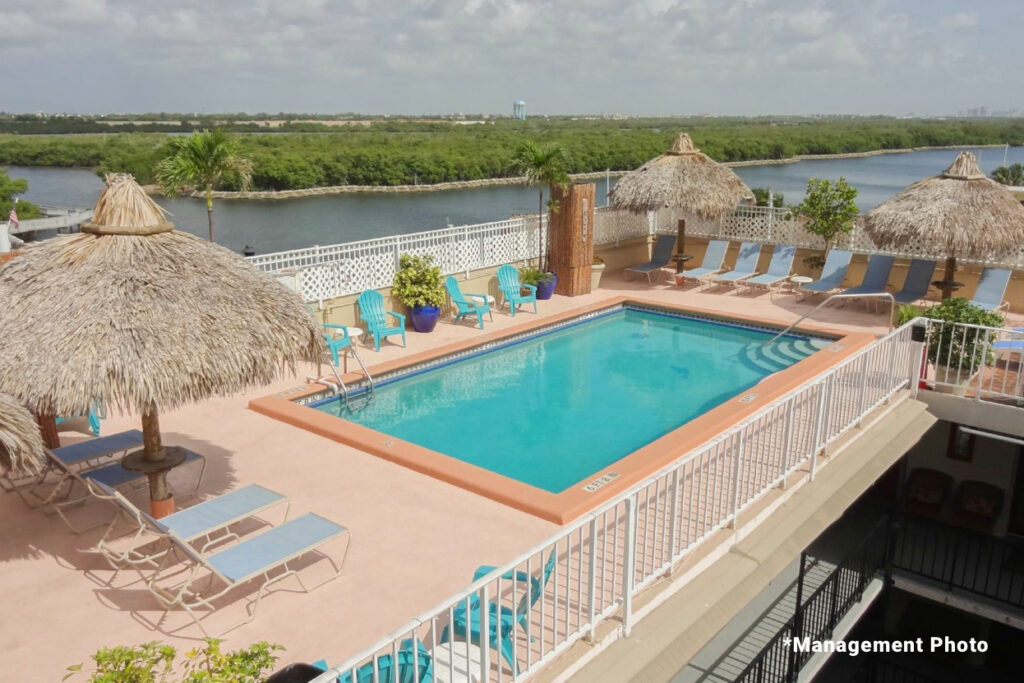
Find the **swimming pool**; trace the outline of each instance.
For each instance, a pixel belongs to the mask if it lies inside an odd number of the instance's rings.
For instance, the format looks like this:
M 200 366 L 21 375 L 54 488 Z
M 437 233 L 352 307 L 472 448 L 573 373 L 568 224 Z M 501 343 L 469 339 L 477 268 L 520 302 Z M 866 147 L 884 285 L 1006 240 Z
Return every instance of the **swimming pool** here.
M 776 331 L 641 307 L 625 306 L 559 327 L 387 378 L 372 392 L 347 400 L 337 397 L 311 404 L 319 410 L 551 493 L 559 493 L 587 479 L 617 461 L 757 384 L 770 374 L 786 369 L 835 340 L 791 334 L 764 348 Z

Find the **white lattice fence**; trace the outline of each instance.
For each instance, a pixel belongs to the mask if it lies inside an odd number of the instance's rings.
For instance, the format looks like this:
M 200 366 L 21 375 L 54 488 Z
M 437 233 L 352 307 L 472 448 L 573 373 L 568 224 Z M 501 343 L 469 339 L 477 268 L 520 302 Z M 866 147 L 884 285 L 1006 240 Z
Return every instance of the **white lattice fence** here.
M 606 244 L 648 235 L 652 232 L 651 224 L 652 220 L 650 214 L 632 212 L 606 207 L 597 208 L 595 213 L 594 240 L 595 244 Z

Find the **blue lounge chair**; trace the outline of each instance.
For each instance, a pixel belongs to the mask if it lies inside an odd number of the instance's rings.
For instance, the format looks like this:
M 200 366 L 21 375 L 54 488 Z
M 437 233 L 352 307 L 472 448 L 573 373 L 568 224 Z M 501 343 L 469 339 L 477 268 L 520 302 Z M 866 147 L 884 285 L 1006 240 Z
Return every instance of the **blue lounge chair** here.
M 800 286 L 800 293 L 830 294 L 839 290 L 846 275 L 852 256 L 851 251 L 840 249 L 831 249 L 826 258 L 821 277 L 817 280 Z
M 651 260 L 646 263 L 636 265 L 625 269 L 625 273 L 638 273 L 643 274 L 647 277 L 649 284 L 651 281 L 651 273 L 661 269 L 667 267 L 674 252 L 677 237 L 673 235 L 659 235 L 655 244 Z
M 499 288 L 503 295 L 503 300 L 510 306 L 510 313 L 513 318 L 517 308 L 521 304 L 532 303 L 535 314 L 537 310 L 536 286 L 520 283 L 518 270 L 510 265 L 502 265 L 497 272 Z M 522 293 L 523 288 L 527 290 L 527 294 Z
M 152 563 L 166 552 L 167 548 L 162 545 L 151 553 L 142 552 L 144 537 L 162 538 L 172 531 L 185 542 L 191 543 L 206 538 L 205 550 L 211 544 L 238 537 L 228 530 L 231 525 L 259 514 L 282 503 L 286 506 L 282 522 L 287 520 L 290 504 L 285 496 L 259 485 L 250 485 L 213 498 L 157 519 L 136 506 L 118 491 L 101 482 L 90 480 L 88 484 L 94 497 L 112 502 L 119 510 L 95 548 L 118 570 L 124 566 Z M 111 535 L 122 519 L 137 528 L 130 542 L 119 541 L 117 549 L 109 544 Z
M 519 674 L 518 662 L 515 660 L 513 638 L 517 626 L 528 632 L 528 620 L 531 609 L 543 594 L 543 589 L 554 568 L 556 561 L 556 552 L 552 551 L 544 570 L 542 581 L 523 572 L 509 572 L 501 578 L 511 581 L 513 576 L 529 586 L 515 609 L 500 605 L 494 599 L 487 603 L 489 632 L 487 640 L 489 646 L 499 651 L 514 673 Z M 443 630 L 440 643 L 448 642 L 452 629 L 456 636 L 469 638 L 470 642 L 477 644 L 481 643 L 481 631 L 482 619 L 481 604 L 477 594 L 473 594 L 452 611 L 452 624 Z M 493 567 L 480 567 L 474 575 L 479 578 L 491 572 L 482 570 L 493 571 Z
M 894 295 L 895 303 L 900 304 L 911 304 L 925 297 L 927 294 L 936 264 L 935 261 L 923 259 L 913 259 L 909 267 L 902 289 Z
M 66 515 L 65 510 L 78 505 L 90 497 L 94 486 L 102 486 L 116 491 L 129 490 L 145 484 L 148 480 L 147 476 L 143 473 L 125 469 L 120 462 L 113 462 L 87 471 L 75 471 L 60 461 L 52 451 L 48 451 L 49 465 L 60 477 L 55 485 L 45 494 L 39 493 L 39 489 L 34 489 L 22 497 L 30 507 L 52 507 L 75 534 L 104 525 L 105 520 L 100 519 L 88 527 L 80 528 Z M 204 456 L 186 449 L 185 459 L 179 467 L 198 462 L 200 469 L 198 475 L 189 489 L 178 493 L 191 493 L 198 489 L 205 471 L 206 461 Z M 78 485 L 82 490 L 82 494 L 72 498 L 71 494 Z
M 858 295 L 879 294 L 887 291 L 887 285 L 893 263 L 895 258 L 887 255 L 875 254 L 870 256 L 867 268 L 861 285 L 843 290 L 843 295 Z
M 66 472 L 81 472 L 98 467 L 116 456 L 125 454 L 131 449 L 141 447 L 143 443 L 143 433 L 137 429 L 122 432 L 51 450 L 51 457 L 38 475 L 27 481 L 16 482 L 10 478 L 10 473 L 5 473 L 0 481 L 0 487 L 8 491 L 17 490 L 25 502 L 31 506 L 42 504 L 45 496 L 39 497 L 39 489 L 45 485 L 45 481 L 51 473 L 57 473 L 63 480 L 67 476 Z
M 360 312 L 360 319 L 366 323 L 368 333 L 373 336 L 374 350 L 379 352 L 381 340 L 391 335 L 401 335 L 403 348 L 406 346 L 405 315 L 396 312 L 384 310 L 383 296 L 375 290 L 364 290 L 357 299 Z M 388 320 L 389 315 L 397 321 L 397 325 L 389 326 Z
M 974 297 L 970 303 L 987 311 L 993 311 L 1000 310 L 1009 304 L 1003 300 L 1012 272 L 1010 269 L 996 268 L 985 268 L 977 286 Z
M 1012 328 L 1013 338 L 997 341 L 992 344 L 992 349 L 997 352 L 1010 353 L 1024 353 L 1024 327 Z
M 157 569 L 147 580 L 147 588 L 167 611 L 179 607 L 188 613 L 204 635 L 210 636 L 194 610 L 200 607 L 215 611 L 215 601 L 232 590 L 255 579 L 263 578 L 246 618 L 218 632 L 222 635 L 252 620 L 267 589 L 272 585 L 288 577 L 295 576 L 304 591 L 309 592 L 341 575 L 352 536 L 347 528 L 316 514 L 308 513 L 257 535 L 246 538 L 216 553 L 208 554 L 195 548 L 173 531 L 166 533 L 171 545 Z M 308 586 L 289 563 L 301 557 L 314 552 L 329 560 L 334 570 L 325 578 Z M 343 537 L 347 539 L 344 552 L 339 563 L 319 551 L 323 546 Z M 163 585 L 164 571 L 170 567 L 172 575 L 179 576 L 182 572 L 173 559 L 193 565 L 184 578 L 175 585 Z M 224 586 L 219 590 L 214 590 L 215 580 Z M 205 583 L 205 590 L 196 586 Z
M 728 240 L 710 240 L 707 245 L 701 266 L 679 273 L 676 277 L 677 283 L 682 284 L 688 281 L 693 281 L 701 285 L 705 278 L 720 273 L 723 268 L 722 264 L 728 247 Z
M 376 658 L 376 678 L 374 674 L 374 662 L 368 662 L 355 670 L 355 679 L 356 683 L 423 683 L 430 683 L 433 679 L 433 665 L 432 658 L 422 641 L 416 639 L 416 647 L 414 652 L 412 639 L 405 639 L 400 643 L 397 653 L 397 674 L 393 672 L 392 654 L 386 653 Z M 338 683 L 353 683 L 352 671 L 347 670 L 334 679 Z M 329 669 L 323 659 L 311 665 L 325 672 Z
M 447 276 L 445 285 L 450 298 L 456 308 L 455 323 L 463 318 L 475 314 L 480 329 L 484 328 L 483 315 L 487 314 L 492 322 L 493 318 L 488 300 L 488 294 L 463 294 L 457 280 L 454 276 Z M 469 302 L 468 297 L 475 300 Z
M 756 268 L 762 245 L 756 242 L 743 242 L 740 247 L 735 265 L 731 271 L 717 276 L 712 279 L 712 283 L 719 285 L 734 285 L 738 282 L 756 275 Z
M 796 250 L 796 246 L 782 245 L 775 245 L 773 253 L 767 272 L 739 282 L 742 286 L 754 288 L 764 288 L 768 290 L 770 295 L 778 287 L 789 278 Z

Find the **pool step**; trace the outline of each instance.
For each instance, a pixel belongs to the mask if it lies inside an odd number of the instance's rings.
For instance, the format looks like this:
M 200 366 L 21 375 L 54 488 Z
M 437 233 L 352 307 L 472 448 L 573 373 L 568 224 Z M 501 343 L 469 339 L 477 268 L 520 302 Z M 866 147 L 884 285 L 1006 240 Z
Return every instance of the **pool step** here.
M 801 338 L 784 337 L 766 346 L 759 343 L 749 344 L 741 354 L 745 361 L 767 372 L 777 372 L 814 353 L 828 343 L 820 340 Z

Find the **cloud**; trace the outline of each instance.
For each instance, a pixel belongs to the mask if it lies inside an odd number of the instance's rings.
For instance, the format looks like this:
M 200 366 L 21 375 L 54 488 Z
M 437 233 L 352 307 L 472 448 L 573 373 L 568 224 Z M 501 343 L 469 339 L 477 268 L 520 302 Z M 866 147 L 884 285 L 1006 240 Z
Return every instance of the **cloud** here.
M 1003 66 L 1017 59 L 1010 26 L 1020 22 L 1021 11 L 989 2 L 965 11 L 950 0 L 937 0 L 926 7 L 912 0 L 639 0 L 625 4 L 619 0 L 306 0 L 176 0 L 37 0 L 0 11 L 6 39 L 0 46 L 0 69 L 17 74 L 24 85 L 6 98 L 5 107 L 17 110 L 280 110 L 384 112 L 505 111 L 513 98 L 529 96 L 531 111 L 661 113 L 712 111 L 731 113 L 850 110 L 867 112 L 942 109 L 954 90 L 962 97 L 1014 97 L 1024 78 Z M 1023 105 L 989 99 L 989 107 Z M 856 97 L 845 91 L 842 84 L 856 84 Z

